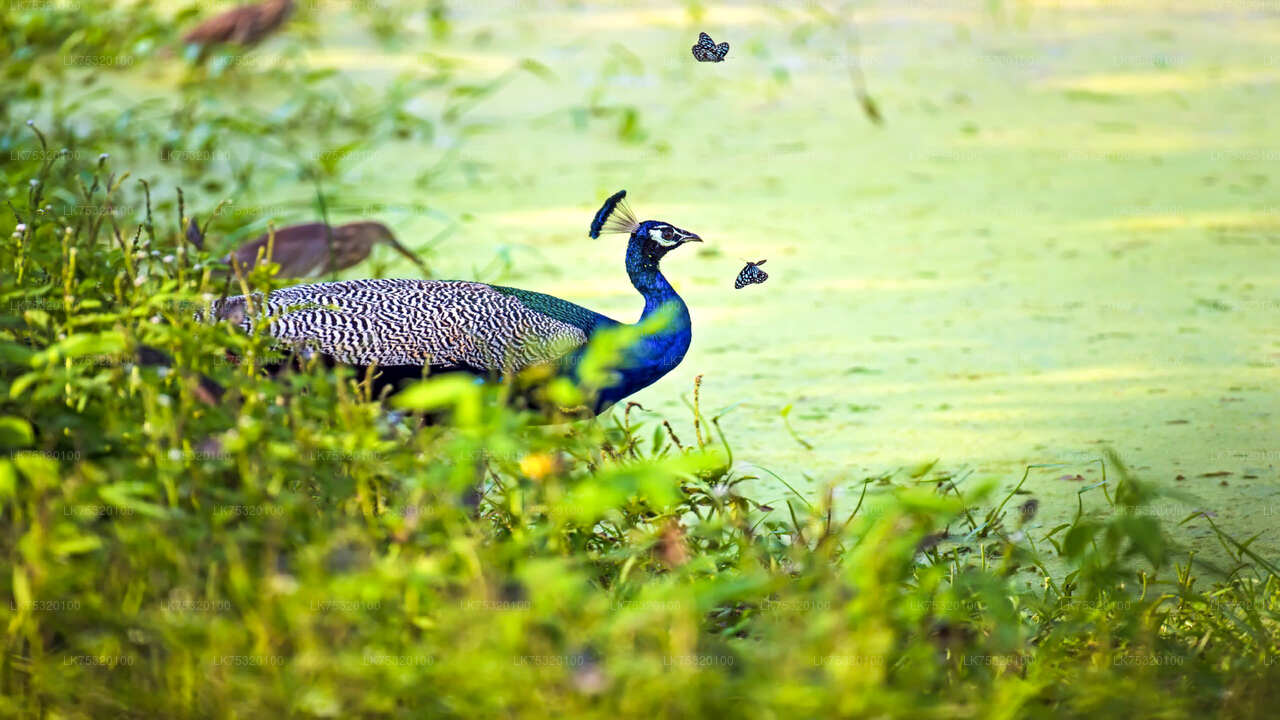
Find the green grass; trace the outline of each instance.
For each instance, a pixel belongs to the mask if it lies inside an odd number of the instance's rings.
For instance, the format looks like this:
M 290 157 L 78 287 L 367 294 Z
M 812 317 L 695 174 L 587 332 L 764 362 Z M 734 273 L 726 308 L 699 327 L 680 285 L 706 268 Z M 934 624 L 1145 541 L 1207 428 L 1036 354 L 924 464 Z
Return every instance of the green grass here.
M 395 403 L 404 410 L 444 413 L 449 423 L 421 428 L 390 417 L 349 378 L 316 370 L 269 378 L 252 370 L 266 343 L 195 322 L 189 311 L 210 288 L 203 254 L 180 249 L 177 220 L 148 225 L 146 212 L 114 219 L 110 240 L 100 224 L 37 213 L 45 197 L 86 191 L 85 205 L 121 186 L 101 164 L 54 158 L 14 175 L 41 180 L 12 187 L 23 226 L 4 246 L 1 438 L 10 453 L 0 462 L 5 596 L 4 697 L 8 714 L 69 716 L 394 715 L 406 716 L 739 714 L 764 717 L 819 714 L 945 717 L 1027 713 L 1250 717 L 1274 702 L 1278 569 L 1224 533 L 1220 538 L 1233 561 L 1212 585 L 1195 577 L 1205 568 L 1175 554 L 1164 523 L 1144 511 L 1160 497 L 1112 457 L 1104 463 L 1106 512 L 1083 512 L 1053 529 L 1032 524 L 1016 496 L 1032 467 L 1009 493 L 965 477 L 931 475 L 935 462 L 863 484 L 852 513 L 829 486 L 813 501 L 797 493 L 763 504 L 742 493 L 754 478 L 733 463 L 733 445 L 694 393 L 692 427 L 631 407 L 595 421 L 539 428 L 537 417 L 506 410 L 496 389 L 442 377 L 409 390 Z M 171 372 L 128 362 L 140 342 L 159 347 L 176 358 Z M 210 407 L 194 393 L 201 372 L 228 386 L 227 401 Z M 208 347 L 233 347 L 246 361 L 230 367 Z M 115 243 L 173 254 L 172 263 Z M 263 269 L 250 282 L 272 282 Z M 863 505 L 873 485 L 878 503 Z
M 259 167 L 232 169 L 217 162 L 219 148 L 254 145 L 264 133 L 345 148 L 353 136 L 405 127 L 407 80 L 338 110 L 320 101 L 333 78 L 277 67 L 302 98 L 248 123 L 219 94 L 258 77 L 234 67 L 183 99 L 186 115 L 135 113 L 127 126 L 72 121 L 100 110 L 50 110 L 43 97 L 66 83 L 60 53 L 121 55 L 171 30 L 147 11 L 110 11 L 105 4 L 84 15 L 6 7 L 6 40 L 40 83 L 20 84 L 7 64 L 2 187 L 11 206 L 0 227 L 0 586 L 0 713 L 23 717 L 577 717 L 1267 717 L 1276 704 L 1280 570 L 1254 540 L 1193 511 L 1192 499 L 1104 452 L 1094 463 L 977 473 L 931 459 L 857 480 L 850 470 L 833 482 L 758 464 L 775 447 L 829 447 L 825 406 L 883 423 L 875 406 L 796 401 L 769 416 L 769 448 L 740 439 L 728 425 L 743 395 L 711 384 L 694 384 L 685 414 L 652 413 L 628 404 L 597 420 L 553 425 L 501 402 L 510 389 L 432 378 L 401 395 L 394 416 L 347 375 L 313 368 L 269 378 L 254 370 L 271 351 L 266 340 L 195 322 L 193 311 L 223 290 L 207 271 L 220 246 L 204 253 L 182 243 L 183 216 L 213 217 L 213 236 L 224 244 L 253 233 L 268 217 L 215 212 L 207 197 L 232 190 L 299 215 L 361 203 L 400 204 L 400 190 L 357 181 L 344 153 L 264 157 Z M 184 133 L 179 164 L 141 184 L 118 158 L 170 133 Z M 1026 491 L 1042 476 L 1061 479 L 1066 506 L 1029 505 Z M 1217 553 L 1207 560 L 1186 548 L 1178 526 L 1207 526 Z M 426 183 L 465 183 L 466 141 Z M 614 127 L 611 142 L 630 146 L 657 132 L 644 118 Z M 173 368 L 142 367 L 131 361 L 142 343 L 169 353 Z M 228 387 L 225 401 L 211 406 L 198 396 L 200 374 Z M 370 11 L 365 20 L 395 41 L 396 15 Z M 593 347 L 592 362 L 603 373 L 620 339 Z M 845 361 L 851 378 L 884 377 L 889 371 Z M 242 281 L 251 290 L 279 283 L 263 268 Z M 440 84 L 478 87 L 438 66 Z M 49 26 L 73 41 L 68 49 L 41 37 Z M 331 115 L 338 118 L 324 139 L 306 134 Z M 113 32 L 74 33 L 94 18 Z M 47 110 L 31 128 L 17 110 Z M 443 38 L 449 26 L 434 12 L 430 27 Z M 419 412 L 444 418 L 419 427 Z

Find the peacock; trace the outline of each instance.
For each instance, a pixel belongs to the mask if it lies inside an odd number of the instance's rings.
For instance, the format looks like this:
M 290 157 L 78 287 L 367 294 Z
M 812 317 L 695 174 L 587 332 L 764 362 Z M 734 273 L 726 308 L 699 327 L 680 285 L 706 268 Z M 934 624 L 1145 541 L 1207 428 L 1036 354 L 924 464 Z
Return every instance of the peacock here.
M 266 330 L 280 346 L 370 373 L 375 392 L 398 389 L 404 381 L 439 372 L 465 372 L 481 377 L 504 377 L 535 366 L 546 366 L 575 381 L 588 343 L 598 333 L 623 323 L 558 297 L 527 290 L 470 281 L 395 279 L 363 279 L 298 285 L 260 295 L 228 297 L 214 302 L 211 314 L 251 332 L 256 322 L 267 321 Z M 691 344 L 691 318 L 685 303 L 659 269 L 664 255 L 686 243 L 703 241 L 696 234 L 659 220 L 638 221 L 624 201 L 625 189 L 611 196 L 592 221 L 589 236 L 596 239 L 603 232 L 629 235 L 624 261 L 631 283 L 645 300 L 638 339 L 624 350 L 610 382 L 597 391 L 588 408 L 597 413 L 655 382 L 680 364 Z M 657 325 L 643 322 L 656 315 L 667 319 Z

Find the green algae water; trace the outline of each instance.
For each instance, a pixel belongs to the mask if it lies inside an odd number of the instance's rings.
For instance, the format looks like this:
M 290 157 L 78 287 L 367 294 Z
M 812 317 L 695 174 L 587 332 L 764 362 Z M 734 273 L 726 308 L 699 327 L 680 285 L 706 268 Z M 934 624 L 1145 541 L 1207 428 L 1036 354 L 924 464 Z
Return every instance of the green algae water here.
M 1280 12 L 1264 2 L 1125 1 L 723 4 L 307 0 L 278 35 L 248 52 L 224 47 L 199 64 L 169 42 L 234 0 L 162 4 L 37 0 L 0 8 L 5 221 L 0 227 L 0 438 L 0 716 L 99 717 L 904 717 L 1262 718 L 1280 701 L 1280 563 L 1275 562 L 1277 313 L 1276 116 Z M 622 188 L 639 218 L 667 220 L 707 241 L 675 249 L 662 268 L 692 309 L 693 347 L 679 368 L 600 421 L 557 424 L 502 404 L 506 389 L 455 374 L 415 384 L 384 406 L 341 370 L 259 372 L 276 350 L 270 338 L 203 321 L 193 310 L 232 289 L 196 266 L 274 225 L 378 219 L 427 260 L 430 277 L 473 279 L 553 294 L 629 322 L 641 314 L 617 236 L 588 239 L 588 223 L 603 199 Z M 383 246 L 346 277 L 420 277 L 422 272 Z M 723 63 L 697 63 L 689 50 L 701 31 L 732 47 Z M 768 282 L 733 288 L 744 263 L 764 260 Z M 207 252 L 187 253 L 188 217 L 200 219 Z M 281 285 L 258 269 L 237 292 Z
M 1141 475 L 1178 494 L 1159 510 L 1174 522 L 1201 510 L 1241 536 L 1269 530 L 1280 509 L 1276 417 L 1280 371 L 1280 215 L 1276 214 L 1280 16 L 1260 2 L 1207 9 L 1195 2 L 863 3 L 842 16 L 805 5 L 518 5 L 453 10 L 451 31 L 420 46 L 376 44 L 354 23 L 324 23 L 294 61 L 376 88 L 421 66 L 423 56 L 444 57 L 477 82 L 498 77 L 532 57 L 549 73 L 512 73 L 501 90 L 469 107 L 465 138 L 438 129 L 429 141 L 382 138 L 351 153 L 345 183 L 380 201 L 336 203 L 336 221 L 374 212 L 415 248 L 452 227 L 433 249 L 437 277 L 490 280 L 557 295 L 628 322 L 639 316 L 641 301 L 627 283 L 618 239 L 588 240 L 586 227 L 601 198 L 623 187 L 638 217 L 666 220 L 703 235 L 707 247 L 684 247 L 665 259 L 664 272 L 691 306 L 695 341 L 680 368 L 631 399 L 672 418 L 685 414 L 695 376 L 703 376 L 702 409 L 720 420 L 744 468 L 760 466 L 757 495 L 782 499 L 789 492 L 773 475 L 812 495 L 832 483 L 852 502 L 865 478 L 999 477 L 1008 488 L 1033 464 L 1025 489 L 1041 501 L 1044 527 L 1102 499 L 1100 459 L 1110 447 Z M 234 200 L 246 207 L 282 202 L 281 221 L 310 220 L 308 186 L 288 177 Z M 854 51 L 886 122 L 871 123 L 858 104 L 849 75 Z M 696 63 L 688 50 L 701 29 L 733 45 L 725 63 Z M 160 71 L 120 82 L 126 97 L 154 97 L 174 79 Z M 732 282 L 744 261 L 768 258 L 769 282 L 737 291 Z M 414 179 L 455 150 L 455 169 L 423 189 Z M 271 107 L 281 89 L 248 84 L 246 106 Z M 1213 552 L 1208 529 L 1193 519 L 1184 526 L 1186 543 Z M 276 38 L 255 52 L 261 60 L 283 56 L 290 41 Z M 193 200 L 209 207 L 228 195 L 209 191 Z M 412 267 L 392 259 L 386 274 L 412 274 Z M 1277 540 L 1265 532 L 1258 546 L 1274 554 Z

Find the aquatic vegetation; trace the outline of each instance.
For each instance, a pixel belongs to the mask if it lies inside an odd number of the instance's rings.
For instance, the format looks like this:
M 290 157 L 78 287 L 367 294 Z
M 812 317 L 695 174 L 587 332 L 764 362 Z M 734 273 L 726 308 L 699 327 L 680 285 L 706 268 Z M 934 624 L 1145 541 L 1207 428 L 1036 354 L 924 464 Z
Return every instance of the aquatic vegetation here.
M 1178 558 L 1161 522 L 1143 512 L 1159 495 L 1114 458 L 1106 459 L 1108 513 L 1086 513 L 1047 531 L 1026 524 L 1036 509 L 1010 492 L 917 468 L 900 485 L 889 478 L 862 482 L 853 512 L 837 511 L 839 487 L 761 502 L 743 492 L 752 479 L 718 417 L 704 415 L 701 387 L 693 393 L 691 432 L 632 403 L 596 420 L 547 428 L 501 401 L 511 385 L 479 385 L 446 375 L 408 387 L 390 413 L 348 371 L 314 366 L 271 378 L 254 369 L 268 356 L 267 338 L 197 323 L 191 313 L 209 279 L 204 250 L 183 245 L 183 224 L 138 212 L 78 221 L 39 209 L 88 174 L 90 197 L 121 192 L 122 183 L 99 163 L 63 158 L 44 163 L 27 184 L 1 249 L 0 320 L 0 443 L 0 552 L 11 571 L 0 576 L 5 712 L 95 716 L 118 711 L 141 715 L 244 714 L 350 715 L 735 714 L 751 717 L 835 711 L 843 715 L 944 716 L 1034 712 L 1251 717 L 1275 701 L 1280 569 L 1215 526 L 1236 563 L 1211 584 L 1199 579 L 1190 558 Z M 174 358 L 170 369 L 135 364 L 132 350 L 145 343 Z M 228 391 L 213 406 L 199 396 L 199 375 L 214 376 Z M 593 365 L 605 376 L 624 344 L 592 349 Z M 233 347 L 241 361 L 227 365 L 202 348 Z M 416 426 L 420 412 L 448 418 L 442 425 Z
M 897 391 L 839 396 L 825 382 L 906 384 L 892 353 L 859 355 L 816 343 L 758 303 L 748 320 L 762 335 L 730 334 L 757 384 L 724 384 L 732 366 L 698 367 L 686 414 L 653 412 L 625 398 L 599 417 L 547 426 L 544 414 L 510 402 L 528 376 L 485 385 L 457 376 L 429 377 L 385 401 L 352 370 L 309 361 L 274 376 L 260 370 L 280 358 L 270 335 L 199 322 L 196 314 L 229 291 L 251 297 L 286 285 L 265 263 L 228 281 L 214 274 L 227 248 L 290 220 L 378 218 L 419 221 L 431 265 L 454 261 L 439 241 L 457 231 L 467 238 L 464 262 L 486 262 L 468 230 L 479 211 L 447 191 L 472 187 L 522 204 L 492 211 L 554 213 L 517 161 L 498 167 L 466 141 L 495 127 L 485 108 L 527 75 L 547 79 L 539 64 L 479 74 L 443 54 L 422 56 L 418 72 L 367 85 L 285 53 L 272 65 L 224 61 L 167 96 L 108 108 L 58 52 L 144 58 L 179 32 L 150 6 L 87 2 L 84 13 L 12 3 L 4 9 L 6 95 L 0 101 L 0 188 L 9 203 L 0 221 L 0 617 L 0 712 L 7 716 L 628 717 L 1267 717 L 1276 705 L 1280 569 L 1259 540 L 1180 490 L 1191 482 L 1230 482 L 1249 503 L 1258 496 L 1217 464 L 1166 478 L 1101 451 L 1010 472 L 965 470 L 963 448 L 926 445 L 897 470 L 859 470 L 861 447 L 846 449 L 837 472 L 786 471 L 769 461 L 782 446 L 808 459 L 849 441 L 835 428 L 848 417 L 918 440 L 916 416 L 974 410 L 928 381 L 914 411 Z M 664 127 L 663 107 L 606 88 L 644 64 L 618 50 L 575 112 L 618 121 L 602 142 L 611 153 L 648 154 L 636 144 Z M 888 195 L 902 163 L 924 185 L 956 158 L 913 129 L 914 164 L 867 155 L 879 184 L 813 192 L 810 209 Z M 415 14 L 358 3 L 354 14 L 394 43 L 426 33 L 437 39 L 472 34 L 437 1 Z M 893 303 L 962 279 L 964 257 L 876 278 L 863 296 L 880 316 L 899 317 Z M 747 204 L 753 178 L 720 173 L 719 157 L 753 149 L 707 147 L 690 198 L 729 234 L 744 205 L 717 206 L 730 180 Z M 833 175 L 790 140 L 763 144 L 779 180 L 758 179 L 778 203 Z M 585 345 L 580 368 L 587 391 L 610 384 L 638 328 L 618 328 Z M 819 317 L 825 338 L 841 319 L 819 303 L 870 277 L 839 265 L 784 305 Z M 1275 309 L 1222 284 L 1186 291 L 1181 311 L 1220 323 L 1249 307 Z M 504 236 L 483 278 L 518 271 L 533 250 Z M 792 236 L 755 214 L 744 220 L 773 257 L 792 253 Z M 964 383 L 983 381 L 954 348 L 928 344 L 907 357 L 937 356 Z M 1206 215 L 1223 242 L 1247 240 L 1250 218 Z M 412 142 L 415 166 L 403 183 L 373 182 L 405 149 Z M 990 117 L 954 121 L 966 142 L 992 142 Z M 1188 552 L 1180 532 L 1205 527 L 1219 554 Z M 544 391 L 561 407 L 584 400 L 579 387 L 549 382 Z M 704 283 L 743 303 L 778 295 L 734 293 L 718 269 Z M 892 325 L 859 334 L 860 343 L 903 343 Z M 817 121 L 808 147 L 843 163 Z M 832 247 L 865 230 L 857 217 L 834 226 Z M 738 43 L 737 68 L 766 52 L 755 38 Z M 662 50 L 688 67 L 685 29 Z M 683 12 L 696 27 L 717 10 L 690 1 Z M 915 124 L 925 115 L 897 97 L 894 116 Z M 700 105 L 675 103 L 691 137 Z M 540 169 L 563 183 L 561 166 L 539 155 Z M 899 209 L 869 201 L 858 214 L 884 215 Z M 1221 401 L 1234 403 L 1246 390 L 1232 379 Z M 901 215 L 935 212 L 916 197 Z M 798 366 L 825 353 L 836 359 L 815 369 Z M 732 426 L 751 411 L 764 428 Z M 797 68 L 784 91 L 811 83 Z M 573 223 L 563 236 L 592 247 Z M 1071 498 L 1062 514 L 1046 489 Z M 724 110 L 755 119 L 719 94 Z M 618 178 L 590 176 L 604 193 Z M 670 182 L 656 166 L 644 184 Z M 1170 422 L 1202 419 L 1181 408 Z M 683 137 L 664 150 L 681 158 Z

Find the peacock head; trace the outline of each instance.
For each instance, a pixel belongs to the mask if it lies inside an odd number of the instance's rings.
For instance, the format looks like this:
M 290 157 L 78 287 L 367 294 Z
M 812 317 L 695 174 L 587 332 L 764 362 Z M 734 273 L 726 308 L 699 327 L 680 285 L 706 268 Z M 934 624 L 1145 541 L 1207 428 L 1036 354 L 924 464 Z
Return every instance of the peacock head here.
M 667 222 L 655 220 L 637 221 L 625 201 L 626 191 L 622 190 L 607 199 L 593 219 L 589 232 L 589 237 L 598 238 L 601 232 L 629 234 L 631 241 L 631 251 L 638 251 L 645 258 L 656 261 L 672 250 L 687 242 L 702 242 L 701 238 L 696 234 L 674 226 Z
M 703 242 L 697 234 L 681 229 L 663 221 L 649 220 L 640 222 L 632 234 L 633 242 L 639 242 L 641 251 L 646 257 L 656 260 L 662 258 L 665 254 L 687 242 Z

